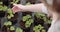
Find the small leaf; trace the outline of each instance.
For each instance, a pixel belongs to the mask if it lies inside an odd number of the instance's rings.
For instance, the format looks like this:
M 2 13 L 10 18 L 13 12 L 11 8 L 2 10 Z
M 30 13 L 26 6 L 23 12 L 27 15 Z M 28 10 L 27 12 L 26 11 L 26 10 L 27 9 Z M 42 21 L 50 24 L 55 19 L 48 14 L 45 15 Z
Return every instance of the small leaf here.
M 16 32 L 22 32 L 24 31 L 20 28 L 16 28 Z
M 12 25 L 12 22 L 10 21 L 8 21 L 8 25 Z
M 11 19 L 11 16 L 8 15 L 7 18 L 10 19 Z
M 0 2 L 0 4 L 3 4 L 3 2 Z
M 15 28 L 16 27 L 12 26 L 10 28 L 11 32 L 13 30 L 15 30 Z

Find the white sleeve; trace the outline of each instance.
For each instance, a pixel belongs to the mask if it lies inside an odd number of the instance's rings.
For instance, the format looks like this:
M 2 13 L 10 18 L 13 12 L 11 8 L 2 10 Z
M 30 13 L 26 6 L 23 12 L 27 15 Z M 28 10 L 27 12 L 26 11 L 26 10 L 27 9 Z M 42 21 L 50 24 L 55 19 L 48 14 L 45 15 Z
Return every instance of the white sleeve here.
M 48 14 L 47 6 L 46 8 L 44 5 L 45 4 L 42 4 L 42 11 L 43 13 Z

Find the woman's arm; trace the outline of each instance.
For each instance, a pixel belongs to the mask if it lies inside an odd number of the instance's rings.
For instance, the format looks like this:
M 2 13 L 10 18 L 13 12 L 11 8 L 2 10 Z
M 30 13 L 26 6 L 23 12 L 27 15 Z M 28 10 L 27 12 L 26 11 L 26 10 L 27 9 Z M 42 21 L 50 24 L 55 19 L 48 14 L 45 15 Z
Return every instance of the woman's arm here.
M 14 12 L 22 11 L 23 12 L 27 11 L 34 12 L 41 12 L 47 14 L 48 14 L 48 12 L 46 8 L 43 4 L 44 3 L 39 3 L 41 4 L 36 4 L 24 6 L 19 4 L 16 5 L 15 3 L 14 6 L 12 9 Z
M 15 12 L 22 11 L 22 12 L 26 11 L 35 12 L 41 12 L 42 8 L 41 10 L 42 3 L 40 4 L 34 4 L 25 6 L 20 4 L 14 4 L 14 7 L 11 9 Z
M 36 4 L 24 6 L 22 9 L 23 11 L 27 11 L 36 12 L 42 12 L 42 3 L 38 4 Z

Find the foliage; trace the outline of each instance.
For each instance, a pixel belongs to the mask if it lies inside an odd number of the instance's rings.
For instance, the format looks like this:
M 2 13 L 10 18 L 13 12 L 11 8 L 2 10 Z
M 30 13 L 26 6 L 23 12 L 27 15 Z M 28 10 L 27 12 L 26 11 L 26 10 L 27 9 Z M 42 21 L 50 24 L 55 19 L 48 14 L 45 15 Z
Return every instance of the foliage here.
M 43 29 L 45 28 L 39 24 L 40 25 L 36 26 L 33 28 L 34 32 L 47 32 Z
M 12 26 L 10 28 L 11 32 L 13 30 L 15 30 L 15 28 L 16 27 Z
M 4 25 L 7 26 L 12 25 L 12 22 L 10 21 L 6 22 L 8 21 L 4 22 Z
M 11 19 L 11 17 L 14 17 L 14 14 L 10 8 L 7 10 L 7 13 L 10 14 L 6 17 L 9 19 Z
M 10 19 L 13 17 L 14 17 L 14 13 L 13 13 L 12 9 L 4 5 L 3 7 L 3 5 L 1 1 L 0 3 L 1 5 L 2 4 L 1 6 L 0 4 L 0 10 L 0 11 L 4 11 L 5 12 L 6 11 L 8 15 L 7 18 Z
M 47 15 L 43 13 L 35 13 L 35 16 L 39 19 L 43 19 L 45 23 L 50 24 L 51 24 L 51 19 L 48 19 Z
M 18 27 L 17 29 L 16 27 L 16 32 L 23 32 L 23 30 L 22 29 Z
M 26 15 L 25 17 L 24 15 L 22 19 L 25 23 L 25 27 L 27 28 L 31 26 L 31 25 L 34 21 L 30 15 Z
M 7 6 L 3 5 L 5 6 L 1 5 L 4 3 L 2 2 L 0 2 L 0 11 L 4 11 L 5 12 L 6 11 L 8 15 L 7 18 L 10 19 L 15 16 L 14 15 L 14 14 L 11 8 Z M 25 21 L 25 26 L 26 28 L 30 27 L 33 22 L 34 24 L 34 20 L 33 20 L 31 15 L 25 15 L 27 16 L 23 16 L 22 20 L 23 20 L 24 23 Z M 45 22 L 46 23 L 50 24 L 51 22 L 51 20 L 47 18 L 47 16 L 45 14 L 41 13 L 36 13 L 35 16 L 39 19 L 43 19 Z M 34 27 L 33 28 L 34 32 L 46 32 L 44 28 L 44 27 L 39 24 L 40 25 L 38 25 Z M 6 26 L 10 26 L 10 28 L 8 27 L 10 30 L 15 30 L 15 28 L 16 27 L 12 26 L 12 22 L 11 21 L 8 21 L 4 22 L 5 27 Z M 21 28 L 17 27 L 16 28 L 16 32 L 23 32 L 23 30 Z M 12 0 L 14 1 L 9 3 L 13 4 L 15 3 L 16 4 L 21 0 Z M 31 5 L 29 1 L 26 5 Z

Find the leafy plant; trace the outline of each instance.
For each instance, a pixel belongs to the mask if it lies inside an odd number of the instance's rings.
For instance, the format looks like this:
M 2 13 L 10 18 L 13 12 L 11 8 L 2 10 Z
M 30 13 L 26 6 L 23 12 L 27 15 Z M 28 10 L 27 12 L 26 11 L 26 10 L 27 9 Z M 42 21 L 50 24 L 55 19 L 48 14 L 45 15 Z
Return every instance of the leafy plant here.
M 16 27 L 12 26 L 10 28 L 11 31 L 15 30 L 15 28 Z
M 23 19 L 21 20 L 26 21 L 30 18 L 32 17 L 29 15 L 23 16 Z
M 23 32 L 23 30 L 22 29 L 18 27 L 17 29 L 16 27 L 16 32 Z
M 0 5 L 0 11 L 4 11 L 5 12 L 6 11 L 8 15 L 7 18 L 10 19 L 13 17 L 14 17 L 14 13 L 13 13 L 12 9 L 4 5 L 5 6 L 1 5 Z M 2 4 L 2 2 L 0 2 L 0 4 Z
M 31 26 L 31 25 L 34 21 L 30 15 L 26 15 L 25 17 L 24 15 L 22 19 L 25 23 L 25 27 L 27 28 Z
M 0 11 L 6 11 L 7 10 L 7 6 L 4 6 L 0 5 Z
M 10 14 L 6 17 L 9 19 L 11 19 L 11 17 L 14 17 L 14 14 L 10 8 L 7 10 L 7 13 Z
M 45 32 L 47 32 L 43 29 L 45 28 L 39 24 L 40 25 L 36 26 L 33 28 L 34 32 L 42 32 L 40 31 Z
M 47 15 L 43 13 L 35 13 L 35 16 L 39 19 L 43 19 L 45 23 L 51 24 L 51 19 L 48 19 Z
M 12 22 L 10 21 L 6 22 L 4 22 L 4 24 L 5 26 L 12 25 Z

